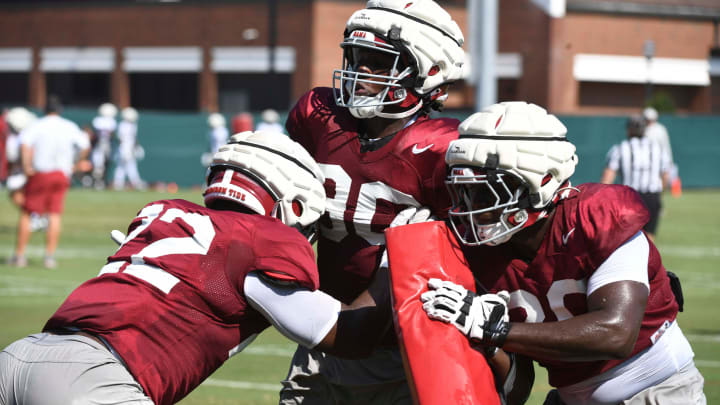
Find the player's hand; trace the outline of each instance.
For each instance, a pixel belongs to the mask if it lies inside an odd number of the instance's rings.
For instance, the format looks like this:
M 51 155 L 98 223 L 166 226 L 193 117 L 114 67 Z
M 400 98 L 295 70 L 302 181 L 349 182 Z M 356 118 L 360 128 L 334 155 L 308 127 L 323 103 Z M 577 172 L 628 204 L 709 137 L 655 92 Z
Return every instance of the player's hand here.
M 509 300 L 509 294 L 506 290 L 495 294 L 478 295 L 452 282 L 433 278 L 429 280 L 428 286 L 430 290 L 422 294 L 420 298 L 423 303 L 423 308 L 430 318 L 452 324 L 472 341 L 486 345 L 502 347 L 509 332 L 510 327 L 507 304 Z
M 410 207 L 399 212 L 390 224 L 389 227 L 393 227 L 429 221 L 437 220 L 431 213 L 430 209 L 426 207 Z
M 111 230 L 110 235 L 111 239 L 119 246 L 121 246 L 124 241 L 126 237 L 126 235 L 120 231 L 118 230 Z

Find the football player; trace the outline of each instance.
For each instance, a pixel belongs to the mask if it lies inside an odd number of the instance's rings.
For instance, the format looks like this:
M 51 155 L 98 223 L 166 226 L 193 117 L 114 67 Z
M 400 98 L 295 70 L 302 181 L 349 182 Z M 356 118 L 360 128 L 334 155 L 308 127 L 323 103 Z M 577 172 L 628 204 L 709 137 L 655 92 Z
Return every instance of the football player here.
M 333 73 L 333 89 L 322 87 L 312 89 L 301 98 L 290 112 L 286 125 L 290 137 L 302 144 L 319 163 L 324 175 L 328 202 L 327 212 L 319 222 L 318 263 L 322 290 L 345 303 L 351 302 L 368 286 L 379 268 L 385 244 L 384 232 L 398 213 L 409 207 L 428 206 L 435 215 L 444 216 L 450 204 L 444 185 L 445 169 L 444 154 L 449 141 L 456 138 L 458 121 L 453 119 L 430 119 L 428 115 L 432 110 L 440 110 L 447 97 L 449 83 L 461 78 L 464 61 L 463 36 L 458 26 L 448 13 L 432 0 L 370 0 L 364 9 L 356 11 L 347 22 L 341 47 L 343 51 L 343 66 Z M 391 315 L 389 311 L 384 322 L 375 328 L 375 335 L 386 337 L 382 346 L 368 359 L 345 360 L 299 347 L 281 391 L 281 404 L 374 403 L 410 403 L 410 396 L 400 356 L 391 326 Z
M 110 256 L 99 275 L 76 288 L 45 325 L 42 332 L 14 342 L 0 354 L 0 404 L 39 404 L 102 403 L 172 404 L 184 397 L 233 355 L 241 351 L 265 328 L 274 324 L 282 333 L 303 345 L 348 355 L 363 355 L 364 330 L 345 331 L 345 326 L 361 326 L 360 318 L 374 312 L 364 309 L 364 302 L 373 298 L 367 291 L 350 308 L 317 289 L 319 281 L 313 250 L 307 238 L 314 236 L 314 224 L 325 209 L 322 172 L 306 151 L 283 134 L 248 132 L 235 135 L 214 157 L 207 179 L 203 207 L 184 200 L 164 200 L 148 203 L 131 222 L 118 250 Z
M 24 202 L 24 197 L 23 188 L 27 180 L 22 168 L 21 158 L 20 135 L 21 131 L 31 125 L 37 118 L 33 113 L 23 107 L 10 108 L 5 117 L 9 130 L 5 149 L 9 174 L 6 182 L 6 186 L 9 192 L 11 201 L 20 209 Z
M 632 188 L 618 185 L 583 184 L 573 188 L 569 181 L 577 162 L 574 145 L 566 139 L 566 127 L 555 117 L 536 105 L 520 102 L 499 103 L 469 117 L 459 127 L 460 138 L 451 143 L 446 156 L 449 172 L 447 183 L 453 202 L 449 217 L 455 236 L 464 246 L 465 257 L 477 282 L 489 292 L 478 296 L 451 282 L 431 279 L 428 292 L 422 294 L 423 307 L 431 318 L 454 324 L 473 344 L 518 353 L 518 365 L 533 367 L 530 358 L 548 369 L 549 383 L 558 390 L 549 395 L 546 404 L 705 404 L 702 377 L 694 365 L 692 348 L 677 323 L 678 301 L 657 249 L 642 230 L 650 215 L 638 195 Z
M 137 160 L 143 158 L 138 156 L 138 152 L 145 153 L 142 147 L 137 140 L 137 132 L 138 126 L 137 122 L 139 117 L 137 110 L 131 107 L 126 107 L 121 112 L 122 120 L 119 124 L 117 130 L 117 136 L 118 142 L 116 156 L 116 163 L 113 182 L 113 187 L 116 191 L 124 189 L 126 177 L 132 189 L 139 190 L 145 189 L 145 183 L 140 177 L 137 166 Z
M 98 189 L 104 189 L 107 183 L 107 169 L 108 163 L 111 153 L 111 141 L 117 127 L 116 117 L 118 112 L 117 107 L 111 103 L 103 103 L 98 108 L 98 115 L 92 121 L 92 127 L 94 132 L 94 136 L 90 158 L 93 165 L 93 172 L 94 186 Z

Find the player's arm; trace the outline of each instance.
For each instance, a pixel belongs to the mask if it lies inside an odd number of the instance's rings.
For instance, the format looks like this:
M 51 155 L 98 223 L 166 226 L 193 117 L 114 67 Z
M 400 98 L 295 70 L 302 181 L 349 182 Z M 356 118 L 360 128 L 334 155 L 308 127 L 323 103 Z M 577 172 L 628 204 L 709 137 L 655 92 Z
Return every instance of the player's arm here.
M 368 289 L 363 292 L 349 305 L 343 305 L 336 324 L 316 348 L 341 357 L 367 357 L 380 342 L 392 324 L 391 300 L 389 290 L 389 277 L 386 267 L 380 267 Z
M 617 171 L 620 166 L 620 150 L 619 146 L 615 145 L 608 152 L 606 159 L 606 165 L 604 170 L 601 176 L 600 183 L 605 184 L 613 184 L 617 175 Z
M 603 172 L 601 178 L 600 183 L 605 184 L 613 184 L 616 177 L 616 171 L 610 168 L 606 167 Z
M 30 146 L 25 144 L 21 144 L 21 164 L 24 174 L 29 177 L 35 174 L 35 172 L 32 164 L 33 156 L 33 148 Z
M 79 151 L 78 155 L 75 158 L 76 161 L 80 161 L 86 159 L 90 152 L 90 146 L 91 148 L 90 140 L 86 133 L 77 126 L 75 126 L 74 138 L 73 142 L 77 147 Z
M 507 321 L 507 303 L 494 294 L 478 296 L 453 283 L 436 281 L 429 286 L 434 290 L 423 294 L 424 308 L 430 317 L 453 324 L 473 341 L 484 345 L 495 346 L 536 359 L 551 359 L 565 361 L 588 361 L 626 358 L 632 351 L 639 334 L 649 292 L 647 269 L 649 253 L 648 240 L 641 231 L 611 254 L 593 274 L 588 281 L 587 300 L 588 312 L 559 322 L 537 323 L 511 323 Z
M 521 323 L 513 324 L 504 348 L 528 355 L 534 358 L 555 359 L 571 361 L 622 359 L 630 355 L 638 337 L 649 294 L 648 268 L 649 246 L 646 236 L 639 231 L 634 237 L 614 251 L 591 276 L 588 283 L 587 313 L 560 322 L 539 324 Z
M 379 270 L 374 283 L 350 305 L 343 304 L 334 298 L 319 290 L 311 291 L 309 289 L 277 282 L 259 272 L 252 272 L 245 278 L 244 289 L 249 303 L 257 310 L 286 337 L 306 347 L 313 348 L 343 357 L 365 357 L 371 353 L 382 334 L 377 333 L 378 328 L 389 328 L 391 318 L 388 314 L 390 302 L 387 286 L 387 273 L 383 270 Z
M 513 323 L 503 348 L 540 359 L 551 359 L 567 361 L 589 361 L 627 358 L 632 351 L 638 336 L 648 296 L 648 289 L 641 283 L 634 281 L 618 281 L 600 288 L 588 297 L 588 313 L 559 322 L 535 324 L 527 323 Z

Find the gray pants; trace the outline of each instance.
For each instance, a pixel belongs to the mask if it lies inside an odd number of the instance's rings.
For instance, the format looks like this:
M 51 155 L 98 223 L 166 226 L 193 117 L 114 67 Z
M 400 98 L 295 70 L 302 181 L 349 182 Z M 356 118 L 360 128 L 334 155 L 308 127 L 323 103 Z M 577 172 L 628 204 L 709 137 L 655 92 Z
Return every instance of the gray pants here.
M 317 351 L 299 346 L 295 354 L 287 377 L 282 383 L 279 405 L 413 405 L 409 384 L 405 378 L 399 355 L 395 360 L 398 364 L 392 364 L 394 358 L 388 350 L 376 352 L 371 358 L 359 360 L 345 360 L 336 358 Z
M 28 336 L 11 344 L 0 353 L 0 405 L 134 404 L 153 405 L 152 400 L 145 395 L 142 388 L 123 365 L 101 344 L 87 337 L 79 335 L 56 335 L 41 333 Z
M 703 391 L 704 379 L 695 366 L 693 362 L 691 362 L 679 371 L 660 383 L 639 392 L 629 399 L 621 402 L 619 405 L 706 405 L 706 398 Z M 556 390 L 552 390 L 548 394 L 543 405 L 566 405 L 561 399 Z
M 692 361 L 690 364 L 684 367 L 675 374 L 671 376 L 661 383 L 643 390 L 628 400 L 624 401 L 622 405 L 706 405 L 706 398 L 703 391 L 704 383 L 704 379 L 695 366 Z

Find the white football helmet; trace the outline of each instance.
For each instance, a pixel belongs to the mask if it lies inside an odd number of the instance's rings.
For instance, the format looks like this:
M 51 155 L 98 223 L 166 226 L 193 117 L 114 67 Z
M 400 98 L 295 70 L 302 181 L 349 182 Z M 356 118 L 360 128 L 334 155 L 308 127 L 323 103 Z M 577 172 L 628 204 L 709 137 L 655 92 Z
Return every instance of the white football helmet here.
M 6 121 L 10 128 L 15 134 L 19 134 L 23 130 L 32 124 L 37 118 L 35 114 L 23 107 L 15 107 L 10 109 L 7 113 L 6 117 Z
M 98 114 L 103 117 L 111 118 L 115 118 L 118 112 L 117 108 L 114 104 L 110 103 L 104 103 L 99 106 L 98 110 Z
M 208 125 L 212 128 L 217 128 L 222 127 L 226 125 L 226 121 L 223 115 L 219 113 L 213 113 L 208 116 L 208 121 L 207 119 Z
M 429 112 L 431 108 L 440 109 L 447 96 L 445 84 L 461 79 L 465 55 L 462 48 L 464 37 L 457 24 L 448 13 L 432 0 L 369 0 L 365 9 L 357 11 L 348 20 L 341 45 L 343 49 L 343 67 L 334 71 L 333 80 L 337 105 L 347 107 L 355 118 L 366 118 L 379 117 L 395 119 L 411 116 L 422 108 Z M 386 74 L 375 74 L 358 71 L 357 52 L 364 49 L 379 52 L 389 60 L 394 60 Z M 384 87 L 376 95 L 361 95 L 357 93 L 365 84 Z M 387 112 L 385 106 L 395 106 L 398 112 Z
M 646 121 L 652 122 L 653 121 L 657 121 L 658 117 L 658 113 L 656 109 L 652 107 L 646 107 L 643 111 L 643 117 L 644 117 Z
M 315 223 L 324 212 L 326 200 L 324 188 L 324 176 L 318 165 L 305 149 L 285 135 L 280 133 L 259 131 L 247 131 L 233 135 L 229 143 L 219 148 L 208 170 L 207 187 L 204 193 L 205 206 L 211 207 L 215 201 L 222 200 L 240 204 L 256 213 L 278 218 L 287 225 L 297 228 L 313 242 L 316 235 Z
M 279 120 L 279 115 L 277 111 L 273 109 L 266 109 L 262 111 L 261 116 L 262 121 L 268 123 L 273 124 L 278 122 Z
M 121 112 L 121 113 L 123 120 L 133 123 L 137 121 L 138 119 L 138 111 L 131 107 L 125 107 Z
M 460 138 L 451 142 L 446 153 L 446 162 L 450 170 L 446 181 L 453 203 L 449 216 L 453 229 L 461 242 L 467 245 L 496 245 L 506 242 L 513 234 L 547 216 L 552 211 L 552 203 L 558 199 L 558 190 L 567 185 L 578 161 L 574 145 L 566 139 L 567 129 L 556 117 L 537 105 L 520 102 L 504 102 L 489 107 L 467 118 L 459 127 Z

